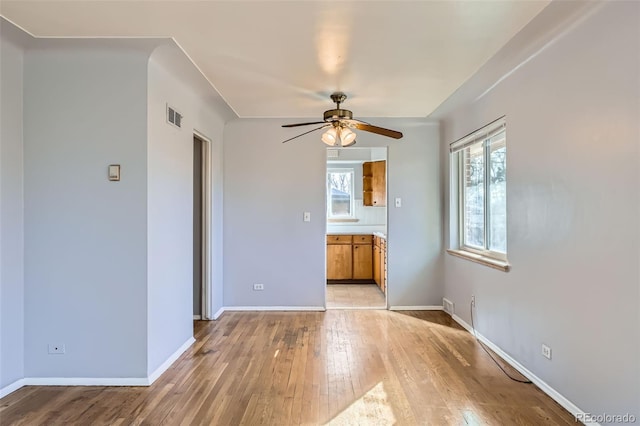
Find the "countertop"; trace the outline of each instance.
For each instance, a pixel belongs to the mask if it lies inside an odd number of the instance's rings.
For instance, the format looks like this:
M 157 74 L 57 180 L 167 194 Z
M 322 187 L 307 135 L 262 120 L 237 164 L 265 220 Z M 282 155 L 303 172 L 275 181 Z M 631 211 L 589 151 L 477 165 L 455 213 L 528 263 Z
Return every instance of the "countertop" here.
M 373 235 L 386 239 L 386 234 L 382 232 L 376 232 L 378 231 L 370 232 L 359 231 L 353 232 L 346 232 L 340 231 L 338 232 L 327 232 L 327 235 Z

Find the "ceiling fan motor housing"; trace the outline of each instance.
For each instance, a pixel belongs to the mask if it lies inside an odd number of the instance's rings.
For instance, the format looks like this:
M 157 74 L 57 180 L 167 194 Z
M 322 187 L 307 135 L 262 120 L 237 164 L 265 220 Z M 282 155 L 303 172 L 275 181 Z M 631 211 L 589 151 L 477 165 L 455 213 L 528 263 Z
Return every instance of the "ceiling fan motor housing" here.
M 348 119 L 352 119 L 353 116 L 352 111 L 344 109 L 331 109 L 333 110 L 328 110 L 324 112 L 324 121 L 331 122 L 339 120 Z

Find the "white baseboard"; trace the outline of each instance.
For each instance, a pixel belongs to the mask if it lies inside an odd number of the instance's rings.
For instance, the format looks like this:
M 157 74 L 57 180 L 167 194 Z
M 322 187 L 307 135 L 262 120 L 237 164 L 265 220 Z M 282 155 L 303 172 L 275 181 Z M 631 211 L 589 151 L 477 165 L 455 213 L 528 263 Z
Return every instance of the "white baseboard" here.
M 33 377 L 24 379 L 24 385 L 43 386 L 148 386 L 149 382 L 147 378 L 95 378 L 73 377 Z
M 437 305 L 424 305 L 420 306 L 416 305 L 417 306 L 391 306 L 390 305 L 389 310 L 394 311 L 442 311 L 444 307 Z
M 73 377 L 33 377 L 21 379 L 1 389 L 0 390 L 0 399 L 24 386 L 32 385 L 37 386 L 149 386 L 163 374 L 196 340 L 191 337 L 161 365 L 151 374 L 147 377 L 131 378 L 126 377 L 122 378 L 95 378 Z
M 225 308 L 223 307 L 222 307 L 213 315 L 212 319 L 215 320 L 216 320 L 225 312 Z
M 228 307 L 223 307 L 224 311 L 325 311 L 325 307 L 321 306 L 232 306 Z
M 338 310 L 387 310 L 387 308 L 383 306 L 379 307 L 373 307 L 365 306 L 361 307 L 345 306 L 334 306 L 330 307 L 327 307 L 326 310 L 333 310 L 331 311 Z
M 193 320 L 201 320 L 201 315 L 193 315 Z
M 586 413 L 565 397 L 533 373 L 480 333 L 476 331 L 476 334 L 479 340 L 497 354 L 510 365 L 531 381 L 545 393 L 572 414 L 577 422 L 587 417 Z M 473 334 L 473 328 L 458 316 L 454 314 L 452 317 L 455 321 L 468 331 Z M 581 422 L 588 426 L 600 426 L 599 423 L 591 422 L 587 423 Z
M 147 377 L 148 385 L 154 384 L 153 383 L 192 345 L 195 341 L 194 337 L 191 337 L 180 347 L 162 364 L 153 372 Z
M 0 398 L 2 398 L 17 390 L 26 385 L 25 383 L 25 379 L 20 379 L 0 389 Z

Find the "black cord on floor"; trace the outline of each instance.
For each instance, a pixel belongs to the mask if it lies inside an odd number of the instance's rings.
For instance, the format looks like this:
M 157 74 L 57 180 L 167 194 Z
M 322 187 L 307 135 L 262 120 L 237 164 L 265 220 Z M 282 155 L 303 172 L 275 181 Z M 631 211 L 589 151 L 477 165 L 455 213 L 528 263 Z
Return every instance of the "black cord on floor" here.
M 516 378 L 512 377 L 500 364 L 487 349 L 484 345 L 479 339 L 477 335 L 474 323 L 474 306 L 473 302 L 470 303 L 471 323 L 472 327 L 474 336 L 476 340 L 480 345 L 483 349 L 506 376 L 510 379 L 516 382 L 527 384 L 532 384 L 532 381 L 528 380 L 523 380 Z

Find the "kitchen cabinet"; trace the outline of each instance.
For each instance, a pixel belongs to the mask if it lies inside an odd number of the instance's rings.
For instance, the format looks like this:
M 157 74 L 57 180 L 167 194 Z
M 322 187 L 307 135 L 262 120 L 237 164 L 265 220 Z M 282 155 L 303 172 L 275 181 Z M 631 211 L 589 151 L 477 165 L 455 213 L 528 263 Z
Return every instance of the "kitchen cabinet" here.
M 363 280 L 361 279 L 371 280 L 373 273 L 372 260 L 373 262 L 372 249 L 372 244 L 353 244 L 353 279 L 356 280 Z
M 373 250 L 373 280 L 386 295 L 387 273 L 387 260 L 386 239 L 374 235 Z
M 363 206 L 377 206 L 381 207 L 386 206 L 386 160 L 380 160 L 382 161 L 368 162 L 363 163 Z
M 373 252 L 373 260 L 372 271 L 374 282 L 379 285 L 381 281 L 381 274 L 380 251 L 380 238 L 376 236 L 374 237 Z
M 372 264 L 373 260 L 372 247 L 373 239 L 372 235 L 327 235 L 327 280 L 371 280 L 373 276 L 373 268 Z
M 327 280 L 348 280 L 352 279 L 353 271 L 352 238 L 350 235 L 327 235 Z

